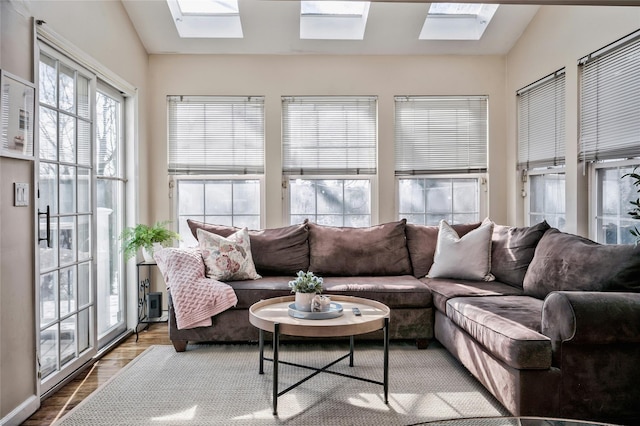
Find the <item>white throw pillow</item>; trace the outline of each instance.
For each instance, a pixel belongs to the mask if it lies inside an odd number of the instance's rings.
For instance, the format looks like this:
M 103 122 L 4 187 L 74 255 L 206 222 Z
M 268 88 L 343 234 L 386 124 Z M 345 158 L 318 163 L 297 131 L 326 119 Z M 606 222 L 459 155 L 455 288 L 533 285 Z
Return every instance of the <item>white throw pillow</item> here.
M 439 225 L 439 231 L 433 264 L 427 276 L 431 278 L 449 278 L 456 279 L 494 281 L 495 277 L 490 273 L 491 267 L 491 246 L 494 223 L 486 218 L 480 227 L 469 232 L 461 238 L 453 228 L 443 219 Z
M 202 255 L 206 268 L 206 273 L 207 277 L 222 281 L 257 279 L 261 278 L 256 271 L 251 252 L 250 239 L 247 228 L 244 228 L 225 238 L 219 235 L 208 232 L 201 229 L 197 229 L 197 237 Z

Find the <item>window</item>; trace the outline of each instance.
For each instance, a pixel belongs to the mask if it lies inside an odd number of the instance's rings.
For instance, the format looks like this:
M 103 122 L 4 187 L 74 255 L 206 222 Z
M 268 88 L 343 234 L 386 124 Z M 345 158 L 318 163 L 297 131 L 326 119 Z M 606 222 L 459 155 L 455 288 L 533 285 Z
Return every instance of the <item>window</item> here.
M 561 230 L 564 229 L 566 222 L 565 197 L 565 173 L 554 173 L 551 171 L 535 171 L 528 174 L 529 189 L 528 194 L 529 199 L 527 216 L 531 225 L 546 220 L 549 225 Z
M 358 1 L 324 1 L 301 1 L 300 28 L 300 39 L 309 39 L 358 40 L 363 40 L 369 11 L 370 2 Z
M 632 221 L 626 212 L 631 208 L 629 201 L 638 197 L 629 179 L 622 179 L 623 174 L 631 172 L 634 166 L 640 163 L 640 114 L 640 101 L 638 97 L 640 86 L 640 33 L 637 32 L 581 59 L 580 104 L 580 160 L 590 164 L 593 171 L 590 191 L 594 203 L 592 208 L 595 213 L 595 221 L 591 224 L 593 238 L 602 243 L 630 243 L 635 241 L 629 233 Z
M 565 224 L 565 179 L 564 175 L 565 153 L 565 70 L 560 70 L 522 89 L 517 92 L 518 124 L 518 168 L 522 174 L 523 184 L 528 182 L 528 188 L 524 188 L 527 215 L 526 220 L 528 224 L 533 224 L 546 220 L 552 226 L 563 229 Z
M 453 224 L 478 221 L 485 211 L 485 197 L 481 188 L 486 181 L 487 155 L 487 98 L 483 96 L 459 97 L 417 97 L 397 96 L 395 100 L 395 171 L 398 182 L 398 208 L 399 218 L 406 218 L 410 222 L 436 226 L 442 218 Z
M 419 37 L 420 40 L 479 40 L 488 26 L 499 6 L 495 4 L 467 3 L 431 3 L 429 10 Z
M 182 38 L 243 38 L 243 33 L 241 20 L 239 12 L 238 0 L 218 0 L 214 1 L 192 0 L 167 0 L 168 7 L 179 35 Z
M 630 232 L 637 223 L 628 213 L 633 207 L 630 202 L 637 199 L 637 189 L 630 178 L 622 178 L 626 174 L 631 173 L 640 162 L 638 160 L 635 165 L 628 162 L 621 164 L 599 164 L 595 167 L 596 203 L 596 241 L 606 244 L 635 244 L 635 238 Z
M 441 220 L 445 220 L 449 223 L 469 223 L 479 220 L 479 187 L 477 178 L 462 178 L 427 177 L 423 178 L 399 178 L 399 216 L 412 223 L 431 225 L 437 225 Z
M 298 223 L 305 218 L 320 224 L 338 226 L 367 226 L 371 225 L 372 183 L 376 173 L 377 110 L 376 97 L 287 97 L 283 98 L 283 171 L 286 176 L 284 183 L 288 189 L 289 223 Z
M 178 232 L 183 237 L 182 244 L 188 245 L 194 242 L 186 222 L 187 219 L 257 229 L 261 227 L 261 221 L 264 163 L 264 97 L 170 96 L 168 100 L 169 130 L 168 169 L 173 178 L 175 207 L 178 219 Z

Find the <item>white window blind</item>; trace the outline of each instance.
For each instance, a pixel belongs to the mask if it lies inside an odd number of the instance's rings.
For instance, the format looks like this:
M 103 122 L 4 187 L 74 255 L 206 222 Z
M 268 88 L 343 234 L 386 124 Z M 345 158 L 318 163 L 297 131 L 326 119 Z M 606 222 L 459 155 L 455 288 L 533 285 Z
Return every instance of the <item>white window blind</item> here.
M 200 96 L 168 96 L 168 117 L 169 137 L 168 168 L 170 174 L 264 174 L 264 97 L 222 97 Z
M 452 97 L 412 97 L 400 96 L 395 98 L 395 170 L 397 175 L 440 173 L 485 172 L 487 168 L 488 117 L 487 106 L 487 96 Z
M 638 32 L 632 35 L 581 59 L 580 136 L 580 160 L 591 161 L 628 158 L 640 156 L 640 40 Z
M 377 97 L 350 97 L 327 96 L 325 97 L 282 97 L 283 117 L 283 173 L 290 174 L 342 175 L 349 174 L 376 174 L 377 112 Z
M 565 161 L 565 73 L 563 69 L 540 80 L 522 89 L 517 92 L 518 126 L 518 165 L 520 169 L 525 169 L 564 165 Z

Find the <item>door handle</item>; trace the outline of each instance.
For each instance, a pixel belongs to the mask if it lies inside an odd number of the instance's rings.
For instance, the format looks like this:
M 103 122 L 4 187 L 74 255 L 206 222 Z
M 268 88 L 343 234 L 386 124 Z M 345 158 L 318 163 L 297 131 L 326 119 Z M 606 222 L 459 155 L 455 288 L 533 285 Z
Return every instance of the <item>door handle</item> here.
M 46 237 L 41 237 L 39 236 L 38 240 L 38 244 L 42 241 L 46 241 L 47 243 L 47 248 L 52 248 L 51 241 L 51 233 L 50 218 L 51 220 L 50 213 L 50 206 L 48 205 L 47 204 L 46 211 L 42 212 L 38 209 L 38 216 L 46 216 Z

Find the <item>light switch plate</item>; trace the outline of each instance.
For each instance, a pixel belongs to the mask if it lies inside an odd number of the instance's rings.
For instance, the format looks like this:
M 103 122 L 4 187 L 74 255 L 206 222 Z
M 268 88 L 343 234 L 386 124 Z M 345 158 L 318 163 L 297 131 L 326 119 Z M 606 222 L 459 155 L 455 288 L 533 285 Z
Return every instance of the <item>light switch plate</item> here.
M 19 207 L 29 206 L 29 183 L 19 183 L 15 182 L 14 185 L 14 206 Z

